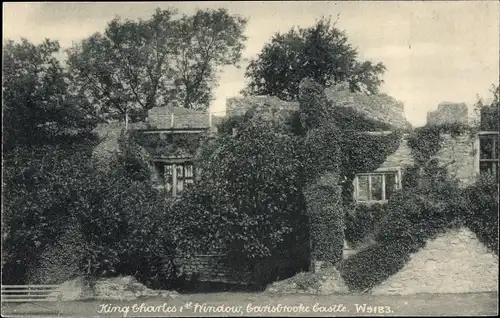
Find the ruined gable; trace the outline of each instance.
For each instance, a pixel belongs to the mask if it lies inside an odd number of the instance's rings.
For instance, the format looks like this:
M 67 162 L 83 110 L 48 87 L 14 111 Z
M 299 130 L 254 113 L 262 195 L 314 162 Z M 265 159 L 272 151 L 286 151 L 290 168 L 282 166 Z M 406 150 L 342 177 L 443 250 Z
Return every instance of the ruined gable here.
M 337 106 L 351 108 L 370 119 L 383 123 L 388 124 L 393 127 L 401 129 L 408 129 L 412 127 L 407 120 L 404 113 L 404 107 L 403 103 L 386 94 L 382 94 L 366 95 L 365 93 L 351 92 L 347 84 L 339 84 L 326 89 L 325 90 L 328 99 Z
M 325 89 L 325 93 L 328 99 L 332 103 L 332 107 L 340 107 L 353 110 L 367 119 L 386 124 L 391 127 L 401 129 L 410 129 L 411 126 L 406 119 L 404 112 L 404 107 L 402 103 L 385 94 L 367 95 L 363 93 L 354 93 L 349 90 L 348 86 L 340 84 Z M 268 119 L 274 116 L 284 117 L 288 116 L 299 109 L 299 102 L 290 101 L 283 101 L 276 97 L 272 96 L 249 96 L 247 97 L 235 97 L 227 99 L 226 105 L 228 116 L 241 115 L 251 108 L 256 106 L 256 113 L 263 113 L 263 119 Z

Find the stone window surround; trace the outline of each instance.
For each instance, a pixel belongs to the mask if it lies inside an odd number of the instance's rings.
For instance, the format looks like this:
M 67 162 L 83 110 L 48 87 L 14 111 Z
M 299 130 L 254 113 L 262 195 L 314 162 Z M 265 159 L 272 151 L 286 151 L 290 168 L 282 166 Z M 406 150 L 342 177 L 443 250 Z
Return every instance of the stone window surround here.
M 194 183 L 195 179 L 195 169 L 193 165 L 193 160 L 190 158 L 154 158 L 152 161 L 153 165 L 160 163 L 164 164 L 164 167 L 168 166 L 172 166 L 172 186 L 167 196 L 175 197 L 179 197 L 181 195 L 177 191 L 177 186 L 178 182 L 177 181 L 178 177 L 177 172 L 177 167 L 179 166 L 183 167 L 183 174 L 182 178 L 183 182 L 183 188 L 187 184 L 185 180 L 190 180 L 190 183 Z M 192 174 L 191 176 L 186 178 L 184 167 L 187 166 L 192 166 L 191 170 Z M 158 185 L 154 188 L 161 189 L 165 189 L 167 185 L 163 184 Z M 160 173 L 165 173 L 164 171 Z
M 353 198 L 355 202 L 368 204 L 373 203 L 384 203 L 388 201 L 386 198 L 386 192 L 385 185 L 386 175 L 392 174 L 396 176 L 396 186 L 395 190 L 398 190 L 402 188 L 402 176 L 401 167 L 389 167 L 385 168 L 379 168 L 373 172 L 363 173 L 357 173 L 353 181 L 353 185 L 354 189 L 353 194 Z M 382 175 L 382 200 L 359 200 L 359 176 L 369 176 L 368 181 L 369 183 L 368 188 L 370 193 L 371 189 L 371 177 L 369 177 L 375 175 Z

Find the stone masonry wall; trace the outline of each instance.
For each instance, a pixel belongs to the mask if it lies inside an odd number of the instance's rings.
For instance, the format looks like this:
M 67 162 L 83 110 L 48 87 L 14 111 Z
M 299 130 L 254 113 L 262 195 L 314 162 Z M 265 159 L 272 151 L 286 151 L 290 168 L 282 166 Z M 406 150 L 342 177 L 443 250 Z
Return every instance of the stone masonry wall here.
M 402 168 L 414 165 L 414 160 L 411 153 L 411 149 L 408 144 L 408 139 L 409 135 L 405 133 L 402 137 L 400 144 L 398 148 L 395 152 L 388 156 L 384 162 L 379 168 L 385 168 L 400 167 Z
M 385 94 L 371 95 L 367 95 L 363 93 L 352 93 L 346 85 L 340 84 L 329 88 L 325 89 L 325 93 L 330 102 L 335 106 L 353 108 L 362 114 L 369 118 L 392 125 L 394 127 L 407 129 L 411 127 L 404 114 L 404 107 L 402 103 Z M 276 97 L 266 96 L 251 96 L 247 97 L 235 97 L 227 99 L 226 104 L 226 109 L 228 116 L 235 115 L 241 115 L 252 106 L 257 105 L 257 112 L 260 113 L 266 112 L 275 116 L 285 116 L 291 112 L 299 108 L 298 102 L 289 102 L 280 100 Z
M 410 261 L 397 273 L 384 282 L 373 289 L 372 293 L 376 295 L 398 294 L 437 293 L 464 293 L 498 291 L 498 271 L 499 261 L 498 256 L 487 250 L 485 246 L 479 241 L 474 233 L 467 229 L 463 228 L 449 231 L 428 242 L 423 249 L 411 255 Z
M 386 94 L 368 95 L 364 93 L 354 93 L 349 90 L 349 85 L 345 83 L 341 83 L 325 89 L 325 93 L 330 101 L 337 106 L 353 108 L 367 117 L 383 123 L 389 124 L 394 127 L 405 129 L 411 128 L 411 126 L 406 119 L 404 112 L 404 107 L 403 103 Z
M 187 280 L 191 279 L 204 282 L 208 281 L 212 282 L 235 283 L 243 284 L 250 282 L 250 273 L 248 268 L 230 268 L 226 263 L 226 255 L 196 255 L 190 258 L 178 258 L 175 264 L 179 267 L 180 275 L 186 275 Z
M 477 151 L 477 143 L 476 138 L 472 137 L 469 134 L 465 133 L 458 136 L 452 136 L 448 134 L 442 135 L 443 142 L 441 148 L 436 155 L 436 157 L 441 165 L 445 165 L 450 175 L 451 176 L 456 178 L 464 185 L 470 184 L 475 178 L 477 174 L 476 169 L 476 162 L 475 158 Z
M 303 253 L 304 247 L 299 247 L 301 251 L 294 250 L 288 255 L 279 255 L 273 258 L 269 258 L 258 262 L 253 267 L 242 265 L 238 267 L 227 263 L 227 256 L 222 254 L 212 255 L 198 255 L 188 258 L 178 257 L 175 262 L 179 269 L 180 275 L 184 275 L 187 280 L 206 282 L 217 282 L 246 285 L 266 283 L 280 277 L 284 278 L 288 277 L 301 270 L 298 266 L 300 266 L 300 261 L 304 262 L 308 260 L 308 256 Z
M 478 144 L 477 138 L 471 137 L 468 133 L 457 136 L 453 136 L 446 134 L 441 135 L 442 139 L 442 144 L 440 149 L 435 156 L 439 161 L 439 164 L 446 167 L 451 176 L 456 178 L 464 185 L 470 184 L 475 178 L 477 174 L 477 160 L 476 156 Z M 408 144 L 408 135 L 404 134 L 399 147 L 393 154 L 388 156 L 384 162 L 378 169 L 382 170 L 383 168 L 400 167 L 403 169 L 414 164 L 414 159 L 411 152 L 411 149 Z

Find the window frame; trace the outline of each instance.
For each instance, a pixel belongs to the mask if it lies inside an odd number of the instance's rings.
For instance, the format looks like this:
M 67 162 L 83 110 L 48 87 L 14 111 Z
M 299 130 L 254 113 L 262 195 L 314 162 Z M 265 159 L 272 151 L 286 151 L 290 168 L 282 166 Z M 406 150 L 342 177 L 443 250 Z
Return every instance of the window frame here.
M 155 185 L 154 188 L 159 189 L 166 189 L 167 181 L 165 177 L 167 170 L 167 166 L 171 166 L 172 179 L 171 185 L 171 189 L 165 192 L 167 196 L 175 198 L 182 196 L 178 192 L 178 167 L 182 167 L 182 179 L 183 189 L 180 191 L 184 191 L 187 184 L 194 184 L 196 176 L 196 170 L 192 159 L 166 159 L 156 158 L 152 160 L 154 169 L 156 170 L 156 163 L 163 163 L 163 171 L 156 171 L 164 175 L 163 180 L 160 184 Z M 186 167 L 191 166 L 191 175 L 188 177 L 186 177 Z M 192 182 L 187 183 L 186 180 L 190 180 Z
M 485 162 L 486 163 L 493 163 L 493 174 L 499 175 L 500 162 L 499 153 L 500 137 L 498 131 L 482 131 L 478 133 L 477 139 L 476 160 L 476 172 L 481 175 L 481 163 Z M 492 142 L 492 154 L 491 158 L 481 158 L 481 139 L 490 139 Z
M 362 173 L 357 173 L 354 178 L 353 183 L 353 198 L 354 202 L 359 203 L 367 204 L 376 203 L 384 203 L 388 202 L 386 190 L 386 175 L 395 175 L 395 191 L 402 189 L 401 167 L 391 167 L 389 168 L 380 168 L 372 172 Z M 372 200 L 372 176 L 382 176 L 382 200 Z M 363 176 L 368 176 L 368 200 L 360 200 L 359 197 L 360 188 L 359 187 L 359 177 Z

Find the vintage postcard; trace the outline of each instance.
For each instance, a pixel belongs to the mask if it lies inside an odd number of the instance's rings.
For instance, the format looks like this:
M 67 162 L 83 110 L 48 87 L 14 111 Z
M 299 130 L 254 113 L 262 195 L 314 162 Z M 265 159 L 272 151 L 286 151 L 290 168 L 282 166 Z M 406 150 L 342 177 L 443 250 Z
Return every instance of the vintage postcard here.
M 167 1 L 163 2 L 7 2 L 3 3 L 2 212 L 1 316 L 77 317 L 360 316 L 469 316 L 498 314 L 498 252 L 500 64 L 500 4 L 496 1 Z

